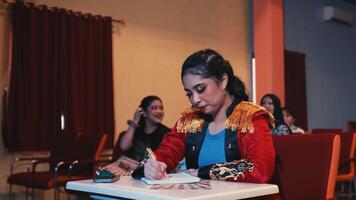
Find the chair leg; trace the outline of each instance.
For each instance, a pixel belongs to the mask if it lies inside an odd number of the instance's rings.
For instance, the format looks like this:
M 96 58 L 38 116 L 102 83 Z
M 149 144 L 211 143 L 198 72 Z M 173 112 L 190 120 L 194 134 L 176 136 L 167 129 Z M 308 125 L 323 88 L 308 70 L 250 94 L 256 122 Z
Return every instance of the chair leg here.
M 31 199 L 34 200 L 35 200 L 35 189 L 33 188 L 31 188 Z
M 25 199 L 28 200 L 29 194 L 29 189 L 30 188 L 26 187 L 26 195 Z
M 67 189 L 67 200 L 70 200 L 70 193 Z
M 12 184 L 9 184 L 9 200 L 13 200 L 12 195 Z
M 344 181 L 342 181 L 341 184 L 341 193 L 345 193 L 344 185 Z
M 56 200 L 60 200 L 60 189 L 56 187 L 54 189 L 54 199 Z
M 355 194 L 356 196 L 356 176 L 354 176 L 353 179 L 352 184 L 353 182 L 353 194 Z

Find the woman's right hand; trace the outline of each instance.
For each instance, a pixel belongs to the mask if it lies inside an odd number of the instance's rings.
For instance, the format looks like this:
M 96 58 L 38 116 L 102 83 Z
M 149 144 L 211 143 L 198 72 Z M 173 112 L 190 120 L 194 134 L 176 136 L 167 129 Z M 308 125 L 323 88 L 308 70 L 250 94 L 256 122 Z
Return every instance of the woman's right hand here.
M 143 113 L 143 109 L 140 107 L 138 107 L 135 111 L 133 121 L 134 123 L 138 124 Z
M 167 175 L 166 171 L 167 165 L 163 162 L 158 161 L 150 158 L 151 159 L 148 159 L 144 166 L 144 174 L 147 179 L 160 179 L 166 177 Z

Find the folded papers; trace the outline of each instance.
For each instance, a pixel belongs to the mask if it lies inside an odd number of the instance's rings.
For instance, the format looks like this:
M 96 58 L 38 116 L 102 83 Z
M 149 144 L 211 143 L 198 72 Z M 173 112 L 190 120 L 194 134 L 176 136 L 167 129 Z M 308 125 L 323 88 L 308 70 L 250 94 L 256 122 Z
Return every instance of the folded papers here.
M 198 177 L 192 176 L 186 173 L 182 172 L 180 173 L 174 173 L 168 174 L 168 177 L 160 179 L 148 179 L 143 177 L 143 178 L 140 179 L 145 183 L 150 185 L 153 184 L 171 184 L 188 183 L 192 183 L 199 182 L 201 179 Z

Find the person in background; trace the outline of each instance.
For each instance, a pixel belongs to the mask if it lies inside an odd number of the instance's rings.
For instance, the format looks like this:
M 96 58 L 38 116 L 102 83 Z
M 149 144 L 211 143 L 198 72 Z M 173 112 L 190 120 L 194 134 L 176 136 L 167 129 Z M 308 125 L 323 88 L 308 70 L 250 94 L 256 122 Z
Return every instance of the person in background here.
M 269 127 L 273 122 L 273 116 L 262 107 L 247 101 L 248 99 L 243 82 L 235 76 L 230 63 L 214 50 L 204 49 L 189 56 L 185 61 L 182 67 L 181 78 L 185 92 L 192 106 L 182 113 L 171 132 L 166 134 L 162 142 L 154 153 L 157 159 L 148 159 L 144 166 L 136 169 L 132 176 L 137 179 L 143 176 L 149 179 L 159 179 L 165 176 L 166 172 L 171 172 L 177 165 L 180 160 L 185 157 L 187 173 L 205 179 L 262 183 L 268 182 L 273 174 L 275 163 L 275 152 Z
M 133 119 L 128 121 L 129 126 L 127 130 L 121 134 L 120 134 L 118 142 L 119 148 L 122 154 L 140 162 L 147 157 L 146 147 L 150 147 L 151 149 L 155 150 L 161 142 L 163 137 L 163 136 L 171 130 L 160 122 L 163 120 L 164 114 L 164 110 L 163 106 L 162 101 L 159 97 L 155 96 L 147 96 L 143 98 L 139 106 L 135 111 Z
M 292 133 L 290 129 L 285 123 L 283 119 L 281 108 L 280 100 L 279 99 L 276 95 L 272 94 L 267 94 L 262 97 L 260 104 L 261 105 L 267 109 L 267 111 L 268 111 L 273 114 L 275 121 L 275 127 L 272 127 L 271 125 L 271 130 L 272 134 L 279 135 L 287 135 Z
M 295 123 L 296 116 L 294 111 L 291 107 L 285 106 L 286 107 L 282 108 L 283 117 L 284 121 L 289 127 L 293 134 L 294 133 L 305 133 L 305 132 L 302 128 L 295 126 L 294 121 Z

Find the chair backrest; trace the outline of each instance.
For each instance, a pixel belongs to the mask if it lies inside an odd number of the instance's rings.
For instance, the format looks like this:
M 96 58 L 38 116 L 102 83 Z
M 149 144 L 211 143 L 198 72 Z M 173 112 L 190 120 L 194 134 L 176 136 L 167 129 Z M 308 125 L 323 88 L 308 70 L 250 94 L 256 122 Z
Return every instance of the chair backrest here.
M 355 166 L 354 160 L 355 156 L 356 140 L 356 133 L 352 132 L 344 132 L 346 133 L 339 134 L 341 138 L 341 147 L 340 154 L 339 169 L 337 179 L 343 181 L 343 180 L 347 180 L 351 181 L 353 178 L 355 174 L 355 169 L 354 164 Z
M 76 140 L 75 148 L 75 152 L 72 152 L 75 159 L 86 160 L 98 160 L 105 146 L 108 136 L 107 134 L 79 134 Z
M 276 171 L 274 179 L 275 183 L 279 185 L 280 193 L 283 200 L 300 200 L 329 199 L 334 197 L 334 191 L 340 151 L 340 136 L 336 134 L 306 134 L 301 135 L 278 136 L 273 136 L 273 140 L 276 152 Z
M 50 162 L 50 170 L 54 170 L 58 161 L 56 160 L 70 160 L 74 159 L 73 153 L 75 146 L 77 135 L 72 133 L 59 133 L 54 135 L 51 139 L 50 146 L 50 157 L 53 161 L 54 162 Z
M 100 155 L 104 148 L 107 140 L 108 136 L 107 134 L 84 134 L 80 133 L 76 134 L 72 134 L 66 133 L 68 134 L 63 134 L 58 136 L 54 138 L 56 140 L 52 143 L 51 150 L 51 158 L 57 161 L 50 164 L 50 171 L 54 171 L 55 166 L 58 160 L 69 161 L 80 160 L 98 160 Z M 92 164 L 90 167 L 85 167 L 92 171 Z
M 121 131 L 123 132 L 120 132 L 119 136 L 114 146 L 113 150 L 112 161 L 115 161 L 121 157 L 119 156 L 126 155 L 126 152 L 122 151 L 120 147 L 120 143 L 121 139 L 125 132 L 126 131 Z
M 312 129 L 311 133 L 342 133 L 343 131 L 343 129 L 333 128 L 314 128 L 316 129 Z

